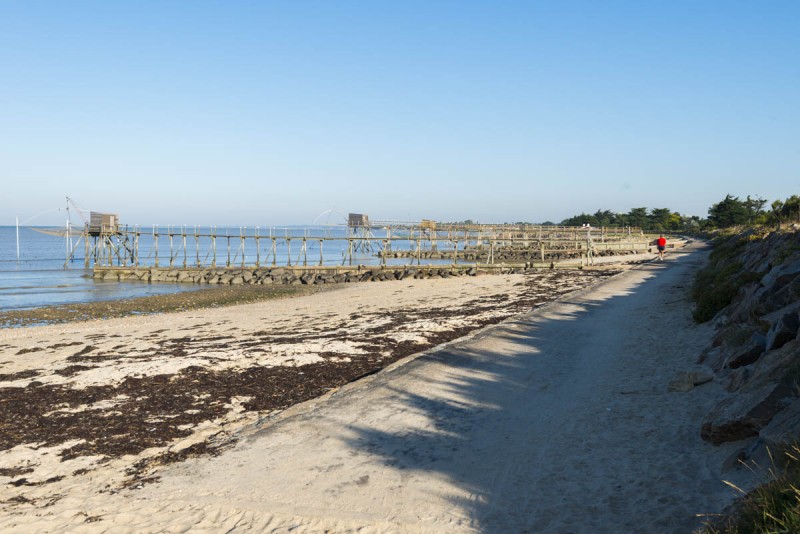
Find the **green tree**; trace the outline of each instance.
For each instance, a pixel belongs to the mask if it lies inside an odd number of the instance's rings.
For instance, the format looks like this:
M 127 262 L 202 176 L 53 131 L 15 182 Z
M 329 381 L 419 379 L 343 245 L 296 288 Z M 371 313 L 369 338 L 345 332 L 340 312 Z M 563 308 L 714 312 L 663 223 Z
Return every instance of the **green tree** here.
M 678 212 L 674 212 L 669 214 L 667 225 L 667 230 L 674 231 L 678 231 L 690 229 L 688 224 L 688 219 L 684 220 L 686 219 Z
M 784 220 L 790 221 L 800 221 L 800 196 L 796 195 L 793 195 L 784 201 L 781 209 L 782 215 Z
M 747 224 L 750 219 L 750 212 L 744 201 L 742 201 L 737 197 L 728 194 L 723 200 L 711 206 L 708 211 L 709 216 L 709 220 L 715 227 L 722 228 Z
M 773 222 L 778 230 L 781 230 L 783 203 L 781 200 L 774 200 L 771 205 L 771 217 Z
M 569 218 L 562 221 L 560 225 L 569 226 L 580 226 L 584 224 L 590 224 L 593 226 L 597 226 L 595 218 L 591 215 L 584 213 Z
M 592 226 L 604 227 L 611 226 L 615 224 L 616 214 L 608 210 L 598 210 L 593 216 L 595 221 Z
M 668 229 L 671 215 L 671 210 L 667 208 L 655 208 L 651 210 L 649 218 L 649 230 L 662 232 Z
M 638 208 L 632 208 L 629 213 L 625 217 L 625 225 L 629 226 L 645 228 L 648 226 L 648 218 L 647 214 L 648 208 L 644 207 Z
M 744 202 L 745 206 L 750 214 L 750 223 L 752 224 L 756 223 L 760 215 L 767 200 L 757 196 L 753 199 L 749 194 Z

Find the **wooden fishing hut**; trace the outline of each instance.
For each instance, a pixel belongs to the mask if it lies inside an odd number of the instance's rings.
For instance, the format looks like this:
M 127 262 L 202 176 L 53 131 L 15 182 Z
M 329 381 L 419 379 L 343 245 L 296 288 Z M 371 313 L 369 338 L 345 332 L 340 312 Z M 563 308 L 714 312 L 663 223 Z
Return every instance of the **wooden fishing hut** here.
M 84 262 L 85 268 L 89 268 L 91 261 L 96 265 L 104 264 L 111 266 L 115 257 L 120 265 L 126 262 L 129 256 L 132 262 L 137 248 L 134 243 L 129 243 L 129 236 L 121 231 L 119 215 L 117 214 L 90 211 L 88 220 L 84 217 L 84 229 L 78 240 L 71 249 L 64 265 L 66 267 L 74 256 L 80 242 L 84 240 Z

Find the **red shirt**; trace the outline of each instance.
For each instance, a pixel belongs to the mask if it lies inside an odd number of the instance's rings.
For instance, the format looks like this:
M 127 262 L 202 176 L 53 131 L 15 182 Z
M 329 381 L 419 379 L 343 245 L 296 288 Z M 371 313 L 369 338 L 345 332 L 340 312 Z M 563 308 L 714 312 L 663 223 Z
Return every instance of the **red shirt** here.
M 657 241 L 657 245 L 660 247 L 665 247 L 666 243 L 666 239 L 662 237 L 659 237 Z

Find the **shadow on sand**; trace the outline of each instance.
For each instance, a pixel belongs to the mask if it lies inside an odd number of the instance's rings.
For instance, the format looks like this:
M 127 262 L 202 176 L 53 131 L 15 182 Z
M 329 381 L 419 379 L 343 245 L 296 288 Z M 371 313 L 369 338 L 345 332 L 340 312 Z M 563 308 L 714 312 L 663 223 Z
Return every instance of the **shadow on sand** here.
M 607 416 L 607 409 L 597 405 L 598 388 L 615 387 L 613 364 L 614 351 L 625 350 L 630 331 L 626 327 L 626 317 L 647 312 L 649 293 L 662 290 L 658 274 L 667 269 L 680 268 L 680 263 L 650 263 L 639 268 L 647 272 L 639 281 L 610 297 L 594 290 L 589 299 L 577 294 L 526 318 L 503 324 L 471 341 L 442 348 L 408 363 L 402 370 L 412 388 L 396 388 L 388 375 L 379 385 L 389 390 L 397 412 L 404 414 L 403 421 L 377 429 L 372 426 L 352 425 L 342 435 L 349 448 L 380 458 L 384 466 L 412 476 L 416 473 L 432 474 L 456 489 L 455 496 L 430 495 L 431 499 L 446 498 L 451 505 L 455 525 L 490 532 L 542 532 L 571 522 L 563 516 L 576 513 L 573 524 L 579 532 L 590 527 L 592 514 L 615 513 L 588 500 L 582 510 L 570 510 L 558 493 L 570 488 L 580 493 L 580 482 L 563 480 L 578 473 L 593 477 L 591 448 L 580 422 Z M 566 450 L 576 460 L 567 473 L 549 458 L 556 449 Z M 614 494 L 623 481 L 608 478 L 607 494 Z

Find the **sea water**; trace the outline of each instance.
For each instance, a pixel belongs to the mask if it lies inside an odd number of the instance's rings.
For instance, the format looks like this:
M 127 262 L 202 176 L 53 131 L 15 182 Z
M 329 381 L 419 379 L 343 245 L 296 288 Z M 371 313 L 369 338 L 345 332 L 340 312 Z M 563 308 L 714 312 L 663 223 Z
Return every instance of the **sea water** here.
M 209 266 L 215 254 L 217 267 L 251 265 L 259 262 L 263 265 L 378 265 L 380 261 L 376 254 L 387 231 L 375 230 L 369 234 L 374 240 L 362 246 L 350 256 L 347 239 L 349 228 L 340 226 L 316 227 L 255 228 L 143 227 L 138 229 L 138 264 L 144 266 L 155 266 L 156 255 L 162 268 L 172 264 L 176 267 L 201 265 Z M 0 226 L 0 310 L 22 309 L 53 305 L 137 297 L 199 289 L 207 286 L 188 284 L 139 282 L 135 281 L 116 282 L 93 280 L 91 269 L 84 269 L 85 242 L 78 242 L 78 237 L 67 238 L 42 233 L 30 227 L 20 227 L 18 241 L 16 226 Z M 415 245 L 410 241 L 393 241 L 391 245 L 394 250 L 410 249 Z M 388 265 L 402 265 L 412 263 L 410 258 L 387 258 Z M 207 235 L 213 232 L 217 236 L 215 247 L 209 237 L 194 238 L 195 234 Z M 424 260 L 430 264 L 448 264 L 449 260 Z M 335 240 L 321 242 L 313 237 L 324 237 Z M 255 246 L 256 233 L 260 237 L 258 250 Z M 109 259 L 100 257 L 97 262 L 104 264 Z M 157 248 L 153 233 L 159 233 Z M 449 245 L 443 242 L 439 245 L 445 248 Z M 166 236 L 172 233 L 172 241 Z
M 17 250 L 16 227 L 0 227 L 0 311 L 33 308 L 42 306 L 136 297 L 190 290 L 198 287 L 175 284 L 157 284 L 130 282 L 107 282 L 93 280 L 91 270 L 84 270 L 83 251 L 82 246 L 79 256 L 65 266 L 67 246 L 65 238 L 39 233 L 28 227 L 19 228 L 19 260 L 17 260 Z

